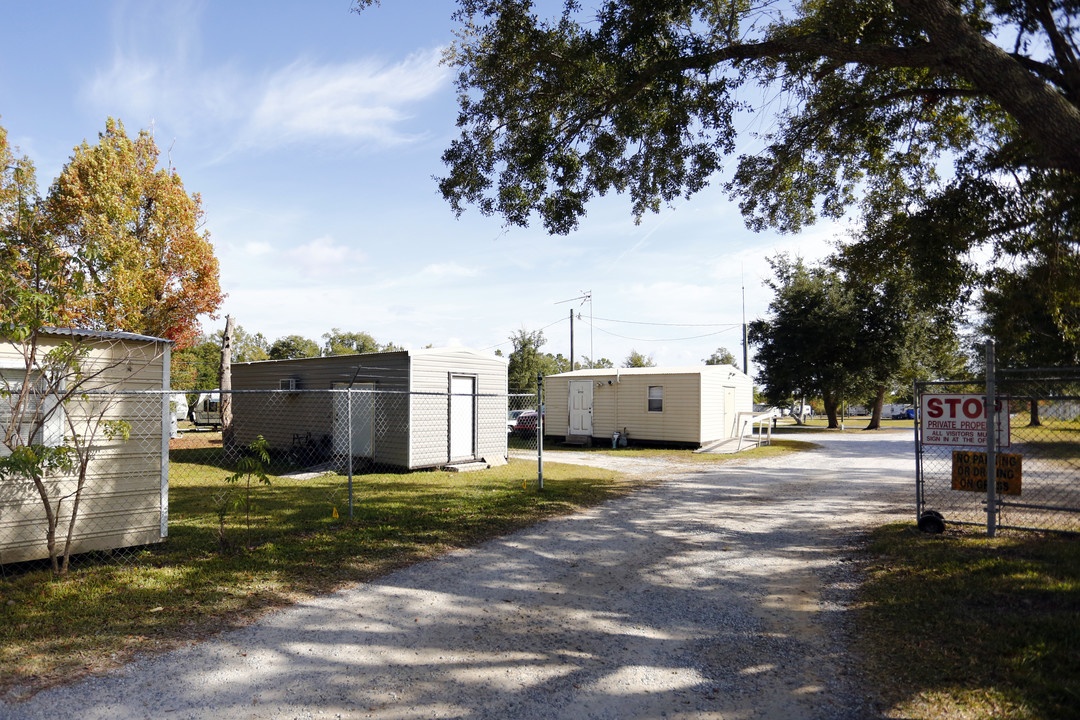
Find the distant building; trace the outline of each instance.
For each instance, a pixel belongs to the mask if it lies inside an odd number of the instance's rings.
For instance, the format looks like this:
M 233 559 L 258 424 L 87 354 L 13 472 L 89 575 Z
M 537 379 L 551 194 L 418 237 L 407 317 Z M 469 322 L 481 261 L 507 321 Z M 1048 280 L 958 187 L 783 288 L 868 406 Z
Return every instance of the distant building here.
M 579 370 L 545 377 L 545 434 L 573 438 L 587 437 L 610 441 L 613 432 L 626 432 L 632 440 L 697 447 L 707 443 L 734 437 L 739 433 L 739 415 L 747 416 L 753 413 L 753 382 L 747 375 L 731 365 L 707 365 L 688 367 L 659 367 Z

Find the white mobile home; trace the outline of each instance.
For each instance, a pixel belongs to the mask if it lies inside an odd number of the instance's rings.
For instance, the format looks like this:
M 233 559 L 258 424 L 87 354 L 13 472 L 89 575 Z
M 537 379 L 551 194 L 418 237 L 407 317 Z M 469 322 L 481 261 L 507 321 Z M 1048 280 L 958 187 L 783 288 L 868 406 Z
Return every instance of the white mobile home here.
M 627 433 L 632 440 L 697 447 L 707 443 L 737 436 L 740 413 L 746 418 L 753 413 L 753 384 L 748 376 L 729 364 L 688 367 L 661 367 L 581 370 L 545 377 L 545 435 L 564 436 L 570 439 L 587 437 L 609 442 L 614 432 Z
M 71 553 L 122 548 L 160 542 L 167 536 L 168 498 L 168 442 L 173 416 L 168 393 L 161 392 L 169 384 L 171 340 L 121 332 L 57 329 L 42 332 L 37 350 L 37 361 L 28 371 L 25 343 L 6 340 L 0 343 L 0 425 L 15 432 L 10 441 L 0 444 L 0 454 L 7 455 L 18 445 L 73 446 L 77 440 L 90 457 L 73 533 Z M 31 480 L 10 474 L 0 486 L 0 564 L 47 558 L 45 509 L 37 488 Z M 63 547 L 78 480 L 75 473 L 58 472 L 45 477 L 45 487 L 54 509 L 59 503 L 58 546 Z M 62 352 L 65 347 L 78 352 L 78 373 L 43 368 L 46 352 Z M 106 432 L 117 420 L 126 423 L 127 433 Z
M 507 360 L 463 348 L 439 348 L 232 364 L 233 422 L 236 443 L 245 444 L 262 434 L 273 449 L 285 450 L 302 438 L 338 458 L 348 453 L 376 464 L 405 469 L 416 469 L 479 461 L 492 465 L 505 464 L 507 456 Z M 270 408 L 265 394 L 243 392 L 250 390 L 275 390 L 277 401 Z

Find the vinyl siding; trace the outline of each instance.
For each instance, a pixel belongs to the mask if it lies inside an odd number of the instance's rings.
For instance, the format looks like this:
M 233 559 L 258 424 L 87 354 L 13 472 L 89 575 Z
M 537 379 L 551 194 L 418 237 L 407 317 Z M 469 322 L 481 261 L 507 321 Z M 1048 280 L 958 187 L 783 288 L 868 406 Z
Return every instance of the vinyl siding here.
M 723 439 L 729 437 L 735 420 L 734 416 L 735 408 L 729 407 L 725 400 L 725 387 L 733 387 L 725 384 L 724 379 L 716 374 L 711 374 L 702 377 L 702 442 Z
M 144 395 L 75 396 L 65 404 L 64 413 L 78 425 L 100 414 L 105 419 L 124 420 L 131 426 L 129 439 L 99 437 L 94 440 L 95 454 L 88 466 L 88 480 L 83 490 L 72 543 L 72 553 L 120 548 L 160 542 L 167 508 L 167 456 L 163 451 L 169 428 L 158 405 Z M 82 389 L 101 392 L 161 390 L 168 373 L 166 362 L 168 342 L 149 340 L 74 338 L 91 349 L 80 368 L 92 379 Z M 49 557 L 45 542 L 46 519 L 40 498 L 32 482 L 7 482 L 0 503 L 0 564 Z M 0 367 L 9 371 L 26 370 L 20 347 L 0 342 Z M 50 496 L 56 498 L 74 493 L 78 484 L 75 476 L 57 476 L 47 481 Z M 73 341 L 70 337 L 46 337 L 38 353 L 43 353 L 63 342 Z M 71 501 L 63 503 L 59 535 L 65 536 Z
M 412 355 L 411 388 L 414 393 L 448 393 L 452 374 L 476 377 L 475 435 L 476 457 L 492 465 L 505 464 L 507 455 L 506 419 L 507 415 L 507 361 L 500 357 L 484 355 L 465 349 L 449 349 L 436 351 L 417 351 Z M 412 444 L 411 467 L 423 467 L 441 464 L 449 461 L 449 412 L 448 399 L 445 395 L 432 397 L 429 401 L 422 395 L 414 394 L 412 414 L 413 440 Z
M 557 436 L 566 436 L 569 432 L 569 379 L 555 375 L 544 378 L 544 430 L 546 435 Z M 595 422 L 595 398 L 596 394 L 594 389 L 594 424 Z M 593 433 L 596 434 L 595 424 Z
M 292 446 L 294 435 L 306 436 L 309 432 L 314 441 L 327 443 L 334 448 L 334 396 L 327 392 L 337 383 L 374 383 L 376 390 L 373 446 L 376 452 L 373 461 L 401 467 L 408 466 L 408 396 L 404 393 L 408 388 L 408 355 L 405 351 L 233 364 L 232 369 L 233 390 L 279 390 L 281 379 L 295 378 L 297 392 L 257 393 L 237 392 L 234 396 L 234 431 L 237 444 L 248 444 L 260 433 L 273 449 L 286 450 Z
M 311 393 L 304 390 L 330 390 L 336 382 L 375 383 L 374 462 L 410 469 L 443 465 L 449 460 L 449 378 L 452 373 L 477 377 L 477 456 L 494 465 L 506 462 L 506 361 L 495 356 L 485 356 L 468 350 L 438 349 L 233 364 L 233 390 L 278 390 L 280 379 L 296 378 L 298 392 L 274 394 L 271 408 L 267 408 L 268 395 L 236 393 L 234 401 L 234 429 L 238 443 L 248 443 L 261 433 L 274 448 L 289 448 L 294 434 L 311 433 L 314 439 L 328 438 L 331 443 L 334 430 L 332 399 L 328 393 Z

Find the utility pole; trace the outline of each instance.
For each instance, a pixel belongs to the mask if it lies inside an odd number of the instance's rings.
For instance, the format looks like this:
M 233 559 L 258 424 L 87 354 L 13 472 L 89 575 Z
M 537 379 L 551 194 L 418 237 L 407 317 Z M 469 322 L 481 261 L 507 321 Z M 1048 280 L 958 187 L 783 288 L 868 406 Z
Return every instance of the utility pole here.
M 587 301 L 590 305 L 590 367 L 592 367 L 594 362 L 593 336 L 592 327 L 593 323 L 591 290 L 587 291 L 582 291 L 582 295 L 566 300 L 557 302 L 554 304 L 561 304 L 580 300 L 582 305 Z M 571 370 L 574 366 L 573 355 L 574 348 L 573 329 L 573 312 L 571 312 Z
M 748 344 L 745 303 L 745 280 L 743 275 L 742 282 L 742 335 L 743 357 L 743 373 L 748 375 Z
M 575 369 L 574 335 L 574 310 L 571 308 L 570 315 L 570 371 L 574 371 Z

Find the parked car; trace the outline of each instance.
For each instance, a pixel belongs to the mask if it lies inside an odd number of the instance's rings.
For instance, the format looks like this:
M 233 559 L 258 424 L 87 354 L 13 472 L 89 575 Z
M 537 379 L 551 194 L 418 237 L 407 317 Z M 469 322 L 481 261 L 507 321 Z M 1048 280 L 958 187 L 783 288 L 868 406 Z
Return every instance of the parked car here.
M 507 424 L 507 433 L 512 434 L 516 427 L 517 420 L 521 414 L 527 412 L 527 410 L 521 409 L 519 410 L 512 410 L 508 411 Z
M 895 412 L 891 415 L 891 419 L 896 420 L 914 419 L 916 416 L 916 408 L 905 408 Z
M 525 410 L 517 417 L 514 429 L 514 434 L 521 437 L 525 437 L 535 435 L 537 428 L 537 421 L 538 413 L 534 410 Z

